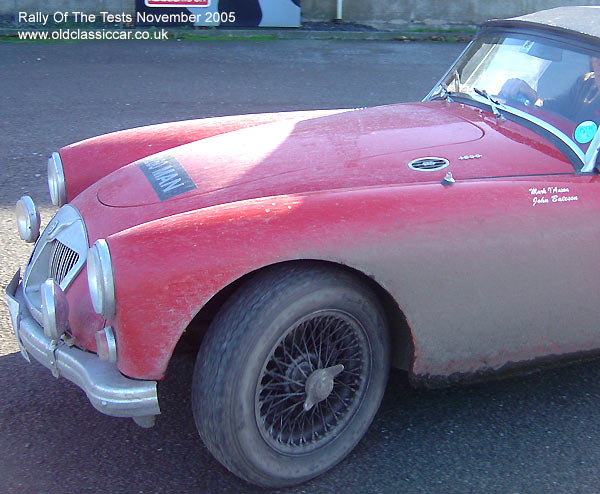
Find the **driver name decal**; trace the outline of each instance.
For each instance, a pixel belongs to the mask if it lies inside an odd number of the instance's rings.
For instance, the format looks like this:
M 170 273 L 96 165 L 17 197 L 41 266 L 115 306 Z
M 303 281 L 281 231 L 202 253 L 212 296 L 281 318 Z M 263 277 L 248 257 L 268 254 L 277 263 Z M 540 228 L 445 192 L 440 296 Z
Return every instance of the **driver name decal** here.
M 163 155 L 141 162 L 138 166 L 150 183 L 161 201 L 163 201 L 197 188 L 190 177 L 181 165 L 173 156 L 167 155 Z
M 532 206 L 535 206 L 547 204 L 571 202 L 580 200 L 577 195 L 571 195 L 570 189 L 567 187 L 548 186 L 546 187 L 539 188 L 533 187 L 528 189 L 532 197 Z

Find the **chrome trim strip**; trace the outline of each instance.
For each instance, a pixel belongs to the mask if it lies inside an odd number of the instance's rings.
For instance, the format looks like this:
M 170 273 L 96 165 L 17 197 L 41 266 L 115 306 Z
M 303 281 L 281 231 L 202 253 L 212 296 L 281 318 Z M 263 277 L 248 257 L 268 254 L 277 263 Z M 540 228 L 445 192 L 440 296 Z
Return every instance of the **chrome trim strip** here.
M 26 353 L 51 371 L 57 371 L 59 375 L 73 382 L 83 390 L 94 407 L 104 414 L 119 417 L 141 417 L 160 414 L 156 381 L 146 381 L 130 379 L 122 375 L 114 364 L 102 361 L 95 355 L 74 347 L 70 347 L 61 341 L 58 345 L 45 336 L 41 327 L 26 310 L 22 287 L 18 282 L 18 273 L 5 291 L 17 340 L 22 344 Z
M 594 137 L 590 143 L 585 156 L 585 164 L 581 171 L 582 173 L 586 173 L 593 172 L 596 165 L 596 161 L 598 154 L 600 146 L 600 127 L 596 132 Z

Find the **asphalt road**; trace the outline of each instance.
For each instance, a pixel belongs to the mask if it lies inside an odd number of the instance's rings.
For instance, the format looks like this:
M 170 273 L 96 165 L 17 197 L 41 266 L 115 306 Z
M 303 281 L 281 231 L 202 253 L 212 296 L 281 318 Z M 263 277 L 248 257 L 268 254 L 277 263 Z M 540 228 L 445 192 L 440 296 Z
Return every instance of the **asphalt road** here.
M 13 218 L 13 203 L 26 192 L 40 204 L 46 223 L 53 212 L 45 185 L 46 157 L 60 146 L 109 131 L 172 120 L 241 113 L 320 108 L 357 107 L 421 99 L 465 45 L 459 44 L 340 41 L 266 41 L 131 43 L 0 44 L 0 286 L 5 287 L 15 270 L 24 264 L 31 248 L 19 241 Z M 393 372 L 383 405 L 368 434 L 349 457 L 329 473 L 302 486 L 282 491 L 291 493 L 390 492 L 417 493 L 547 493 L 600 492 L 600 367 L 596 361 L 520 378 L 435 391 L 410 389 L 402 373 Z M 176 357 L 159 389 L 163 413 L 152 430 L 139 429 L 132 421 L 103 416 L 89 405 L 83 393 L 65 380 L 56 380 L 38 364 L 27 364 L 18 353 L 10 333 L 7 308 L 0 302 L 0 493 L 68 492 L 73 493 L 235 492 L 242 493 L 262 492 L 232 476 L 213 459 L 196 436 L 188 399 L 193 355 Z

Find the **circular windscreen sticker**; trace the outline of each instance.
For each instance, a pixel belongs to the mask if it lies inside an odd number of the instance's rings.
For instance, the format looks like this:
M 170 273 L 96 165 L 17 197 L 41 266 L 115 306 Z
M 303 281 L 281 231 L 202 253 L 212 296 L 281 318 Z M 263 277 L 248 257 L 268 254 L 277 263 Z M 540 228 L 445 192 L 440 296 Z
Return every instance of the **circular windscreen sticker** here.
M 574 138 L 577 142 L 581 144 L 585 144 L 591 142 L 598 128 L 597 124 L 592 121 L 584 121 L 577 126 L 574 132 Z

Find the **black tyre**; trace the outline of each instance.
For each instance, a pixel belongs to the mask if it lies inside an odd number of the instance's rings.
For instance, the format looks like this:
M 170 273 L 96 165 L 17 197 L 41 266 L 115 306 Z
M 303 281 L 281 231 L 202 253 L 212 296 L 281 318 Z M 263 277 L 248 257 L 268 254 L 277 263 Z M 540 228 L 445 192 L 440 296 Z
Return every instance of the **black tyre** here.
M 355 277 L 340 270 L 329 268 L 294 265 L 269 270 L 258 275 L 241 287 L 215 317 L 201 346 L 195 366 L 192 389 L 192 405 L 197 428 L 205 444 L 220 462 L 239 477 L 260 486 L 277 487 L 297 484 L 323 473 L 345 457 L 366 432 L 379 406 L 387 382 L 389 362 L 388 332 L 384 313 L 376 296 Z

